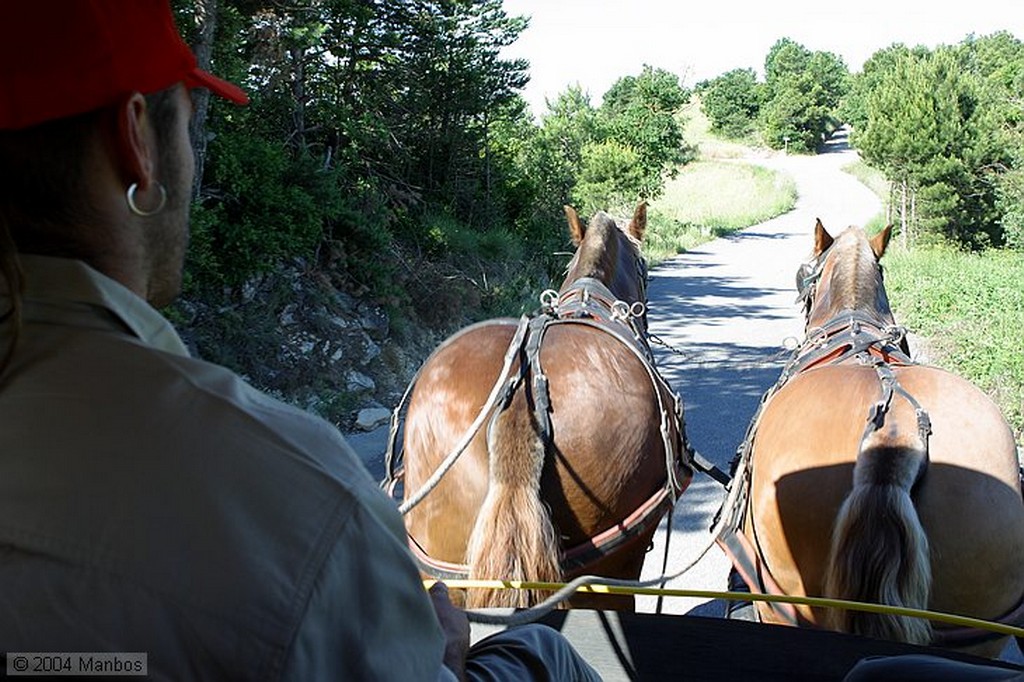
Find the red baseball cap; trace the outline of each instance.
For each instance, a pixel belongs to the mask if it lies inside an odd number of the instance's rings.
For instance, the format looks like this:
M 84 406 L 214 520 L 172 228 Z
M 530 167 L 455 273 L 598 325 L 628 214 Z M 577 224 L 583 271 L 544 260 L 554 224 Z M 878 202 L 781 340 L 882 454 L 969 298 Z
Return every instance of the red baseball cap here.
M 176 29 L 168 0 L 4 0 L 0 13 L 0 119 L 0 129 L 19 129 L 101 108 L 132 92 L 154 93 L 182 81 L 187 87 L 205 87 L 218 96 L 242 105 L 249 101 L 243 89 L 197 68 L 197 60 Z

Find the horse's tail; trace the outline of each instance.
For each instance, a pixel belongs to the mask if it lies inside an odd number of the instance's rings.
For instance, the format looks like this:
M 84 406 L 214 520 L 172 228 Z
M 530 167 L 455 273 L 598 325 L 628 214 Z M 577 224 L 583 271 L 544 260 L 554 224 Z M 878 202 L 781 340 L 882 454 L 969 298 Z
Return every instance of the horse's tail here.
M 548 510 L 540 498 L 540 483 L 545 457 L 545 445 L 536 428 L 524 394 L 520 391 L 507 409 L 499 413 L 492 422 L 488 434 L 489 466 L 489 487 L 468 543 L 467 558 L 470 580 L 507 580 L 553 582 L 562 582 L 559 545 Z M 467 607 L 524 607 L 543 601 L 551 592 L 531 590 L 468 590 Z
M 854 469 L 854 487 L 840 508 L 832 534 L 832 544 L 825 575 L 825 592 L 828 597 L 908 608 L 924 609 L 928 607 L 931 585 L 931 570 L 927 538 L 910 495 L 911 489 L 927 467 L 926 445 L 917 437 L 910 443 L 887 443 L 877 430 L 864 441 Z M 878 638 L 927 645 L 931 640 L 931 626 L 927 620 L 910 617 L 851 610 L 834 609 L 829 612 L 829 625 L 838 630 Z

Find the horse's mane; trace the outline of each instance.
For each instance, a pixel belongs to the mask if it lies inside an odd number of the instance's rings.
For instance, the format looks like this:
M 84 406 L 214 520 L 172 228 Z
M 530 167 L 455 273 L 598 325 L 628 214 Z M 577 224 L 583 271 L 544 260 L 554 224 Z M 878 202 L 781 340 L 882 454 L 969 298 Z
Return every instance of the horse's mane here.
M 834 264 L 829 284 L 832 311 L 837 313 L 841 309 L 878 311 L 886 314 L 890 313 L 888 302 L 884 292 L 881 272 L 864 230 L 858 227 L 850 227 L 842 232 L 831 247 Z
M 614 275 L 618 257 L 619 240 L 618 235 L 627 236 L 618 227 L 614 220 L 604 212 L 598 212 L 591 219 L 587 227 L 583 240 L 578 249 L 575 271 L 575 277 L 593 277 L 605 282 Z

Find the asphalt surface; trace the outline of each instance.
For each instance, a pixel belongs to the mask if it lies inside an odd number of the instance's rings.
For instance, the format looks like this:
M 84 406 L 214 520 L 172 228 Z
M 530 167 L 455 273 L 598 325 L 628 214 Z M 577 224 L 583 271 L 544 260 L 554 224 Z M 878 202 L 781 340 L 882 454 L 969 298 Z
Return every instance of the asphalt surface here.
M 726 472 L 765 391 L 777 380 L 790 348 L 803 337 L 803 317 L 796 300 L 795 277 L 799 264 L 811 255 L 816 218 L 835 234 L 850 224 L 864 225 L 882 209 L 880 199 L 841 167 L 858 160 L 841 135 L 827 146 L 827 152 L 813 156 L 775 155 L 744 159 L 788 174 L 797 184 L 798 198 L 795 208 L 784 215 L 686 252 L 654 268 L 648 292 L 650 331 L 669 346 L 654 348 L 660 372 L 683 398 L 687 435 L 698 452 Z M 712 544 L 711 525 L 724 497 L 724 487 L 704 474 L 697 474 L 674 508 L 666 574 L 678 573 Z M 726 591 L 729 562 L 718 547 L 713 545 L 695 566 L 666 587 Z M 724 601 L 675 597 L 662 601 L 662 613 L 723 616 Z M 643 580 L 662 576 L 668 521 L 664 521 L 643 569 Z M 639 597 L 638 611 L 654 611 L 658 607 L 654 597 Z

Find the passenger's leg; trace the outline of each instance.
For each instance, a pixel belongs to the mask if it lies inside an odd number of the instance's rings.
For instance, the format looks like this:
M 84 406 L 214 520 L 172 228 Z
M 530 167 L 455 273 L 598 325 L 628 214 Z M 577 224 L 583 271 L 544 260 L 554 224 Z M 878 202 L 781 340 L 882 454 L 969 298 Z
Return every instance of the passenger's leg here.
M 602 680 L 596 671 L 588 665 L 560 632 L 545 625 L 531 624 L 511 628 L 488 637 L 476 643 L 470 650 L 467 662 L 467 678 L 473 682 L 535 681 L 544 682 L 589 682 Z

